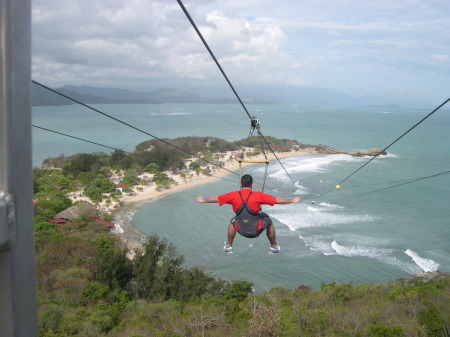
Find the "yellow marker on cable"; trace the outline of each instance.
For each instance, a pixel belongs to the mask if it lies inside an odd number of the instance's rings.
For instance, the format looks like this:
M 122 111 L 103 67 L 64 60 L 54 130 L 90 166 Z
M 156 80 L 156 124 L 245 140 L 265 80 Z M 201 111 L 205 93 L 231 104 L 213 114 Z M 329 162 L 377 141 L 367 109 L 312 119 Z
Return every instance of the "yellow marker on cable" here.
M 340 185 L 336 185 L 335 187 L 336 189 L 340 189 Z

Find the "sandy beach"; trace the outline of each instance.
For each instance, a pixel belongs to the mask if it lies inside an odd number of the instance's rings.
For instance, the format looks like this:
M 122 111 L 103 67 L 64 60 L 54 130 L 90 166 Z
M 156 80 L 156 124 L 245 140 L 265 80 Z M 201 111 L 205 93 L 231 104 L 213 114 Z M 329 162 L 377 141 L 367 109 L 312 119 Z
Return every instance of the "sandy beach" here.
M 162 191 L 158 191 L 152 186 L 146 188 L 142 191 L 135 191 L 136 194 L 131 196 L 127 196 L 122 199 L 125 203 L 140 201 L 148 201 L 165 196 L 169 194 L 176 193 L 189 188 L 202 184 L 213 182 L 219 179 L 231 171 L 233 172 L 239 170 L 239 164 L 236 160 L 231 162 L 226 160 L 224 169 L 220 169 L 211 175 L 205 175 L 201 173 L 200 175 L 193 177 L 188 181 L 183 181 L 180 175 L 173 175 L 167 172 L 168 176 L 176 181 L 175 185 L 171 185 L 170 189 Z M 300 151 L 295 151 L 276 153 L 279 159 L 304 155 L 317 153 L 313 148 Z M 256 161 L 265 159 L 263 155 L 259 156 L 253 157 L 250 160 Z M 271 154 L 266 157 L 270 161 L 276 158 Z M 243 163 L 242 166 L 250 165 L 252 164 Z
M 170 188 L 162 191 L 157 190 L 155 186 L 151 185 L 135 189 L 132 195 L 125 196 L 121 199 L 125 204 L 114 213 L 115 217 L 116 230 L 114 231 L 129 250 L 128 257 L 133 259 L 135 249 L 140 247 L 145 240 L 145 235 L 132 225 L 132 216 L 143 203 L 150 202 L 162 197 L 188 189 L 198 185 L 210 183 L 216 181 L 225 175 L 239 170 L 239 163 L 235 160 L 226 160 L 223 168 L 215 171 L 210 175 L 205 175 L 201 173 L 197 175 L 191 175 L 188 179 L 184 179 L 179 175 L 174 175 L 169 172 L 164 172 L 176 182 L 171 184 Z M 275 155 L 280 159 L 318 153 L 313 148 L 308 148 L 301 151 L 280 152 Z M 264 154 L 247 159 L 254 161 L 265 160 Z M 269 161 L 276 159 L 274 155 L 271 153 L 266 156 Z M 233 155 L 227 152 L 224 157 L 229 158 Z M 253 165 L 244 162 L 242 166 Z

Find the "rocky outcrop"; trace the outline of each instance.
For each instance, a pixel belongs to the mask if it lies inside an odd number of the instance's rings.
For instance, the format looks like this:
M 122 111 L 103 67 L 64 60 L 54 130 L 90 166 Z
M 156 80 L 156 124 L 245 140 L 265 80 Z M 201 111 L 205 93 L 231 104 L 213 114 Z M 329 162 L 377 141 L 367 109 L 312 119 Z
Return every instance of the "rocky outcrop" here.
M 315 149 L 318 153 L 331 154 L 346 154 L 357 157 L 371 156 L 375 156 L 386 155 L 388 154 L 386 152 L 381 150 L 382 149 L 375 148 L 369 149 L 361 152 L 351 151 L 342 151 L 326 145 L 317 145 L 316 144 Z
M 434 279 L 442 275 L 443 273 L 437 270 L 438 271 L 425 272 L 421 272 L 419 273 L 414 277 L 419 278 L 420 278 L 428 280 Z
M 386 152 L 381 150 L 382 149 L 375 148 L 371 148 L 373 149 L 369 149 L 362 152 L 349 152 L 350 155 L 358 157 L 369 156 L 374 156 L 387 155 L 387 153 Z

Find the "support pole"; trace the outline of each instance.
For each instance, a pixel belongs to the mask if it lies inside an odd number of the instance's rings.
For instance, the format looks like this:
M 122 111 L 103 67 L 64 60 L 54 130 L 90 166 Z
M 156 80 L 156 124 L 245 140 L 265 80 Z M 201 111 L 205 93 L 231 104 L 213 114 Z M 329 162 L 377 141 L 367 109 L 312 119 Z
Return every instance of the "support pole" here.
M 0 337 L 37 337 L 36 292 L 32 196 L 32 191 L 31 108 L 31 0 L 0 0 Z

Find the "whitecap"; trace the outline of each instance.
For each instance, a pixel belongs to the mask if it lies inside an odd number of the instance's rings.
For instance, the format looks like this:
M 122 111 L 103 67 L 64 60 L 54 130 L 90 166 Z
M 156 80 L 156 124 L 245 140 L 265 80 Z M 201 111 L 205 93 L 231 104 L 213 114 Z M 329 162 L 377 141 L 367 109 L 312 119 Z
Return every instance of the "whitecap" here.
M 345 207 L 334 204 L 325 202 L 323 202 L 319 203 L 320 208 L 321 207 L 325 210 L 334 210 L 345 209 L 343 208 Z
M 409 256 L 410 256 L 413 261 L 425 272 L 428 272 L 437 271 L 439 267 L 439 263 L 438 263 L 433 260 L 420 257 L 418 254 L 413 251 L 409 249 L 407 249 L 404 253 Z
M 323 236 L 318 235 L 310 236 L 302 236 L 300 235 L 299 237 L 311 251 L 313 251 L 321 253 L 325 255 L 336 255 L 335 251 L 333 249 L 330 244 L 329 240 L 328 240 Z
M 270 216 L 284 224 L 294 231 L 301 228 L 322 227 L 326 227 L 358 222 L 369 222 L 374 220 L 375 218 L 368 214 L 350 214 L 318 211 L 320 209 L 312 206 L 302 206 L 294 207 L 292 206 L 288 209 L 284 207 L 282 211 L 280 206 L 274 206 L 273 210 L 270 214 Z
M 345 246 L 338 243 L 335 239 L 330 246 L 335 250 L 335 252 L 341 255 L 349 257 L 360 257 L 377 258 L 381 256 L 384 256 L 389 253 L 392 253 L 393 251 L 389 249 L 381 249 L 373 247 L 365 246 L 367 247 L 361 246 Z
M 387 155 L 383 156 L 378 157 L 380 158 L 400 158 L 400 156 L 389 152 L 388 151 Z
M 334 240 L 331 245 L 336 254 L 348 257 L 365 257 L 371 259 L 373 259 L 386 264 L 395 266 L 411 274 L 417 274 L 419 271 L 416 265 L 403 261 L 391 255 L 396 252 L 392 249 L 386 248 L 381 248 L 366 246 L 345 246 L 341 244 Z M 331 255 L 327 254 L 323 253 L 326 255 Z
M 322 173 L 327 171 L 329 166 L 337 162 L 346 162 L 359 161 L 362 159 L 344 154 L 334 154 L 332 155 L 310 156 L 306 156 L 292 157 L 287 159 L 283 161 L 284 168 L 279 164 L 272 165 L 271 170 L 270 177 L 274 179 L 284 180 L 289 179 L 286 174 L 287 171 L 290 174 L 303 173 L 307 172 L 318 173 Z
M 309 194 L 310 190 L 310 189 L 304 186 L 300 186 L 302 185 L 298 186 L 295 186 L 298 188 L 292 193 L 295 195 L 305 195 Z

